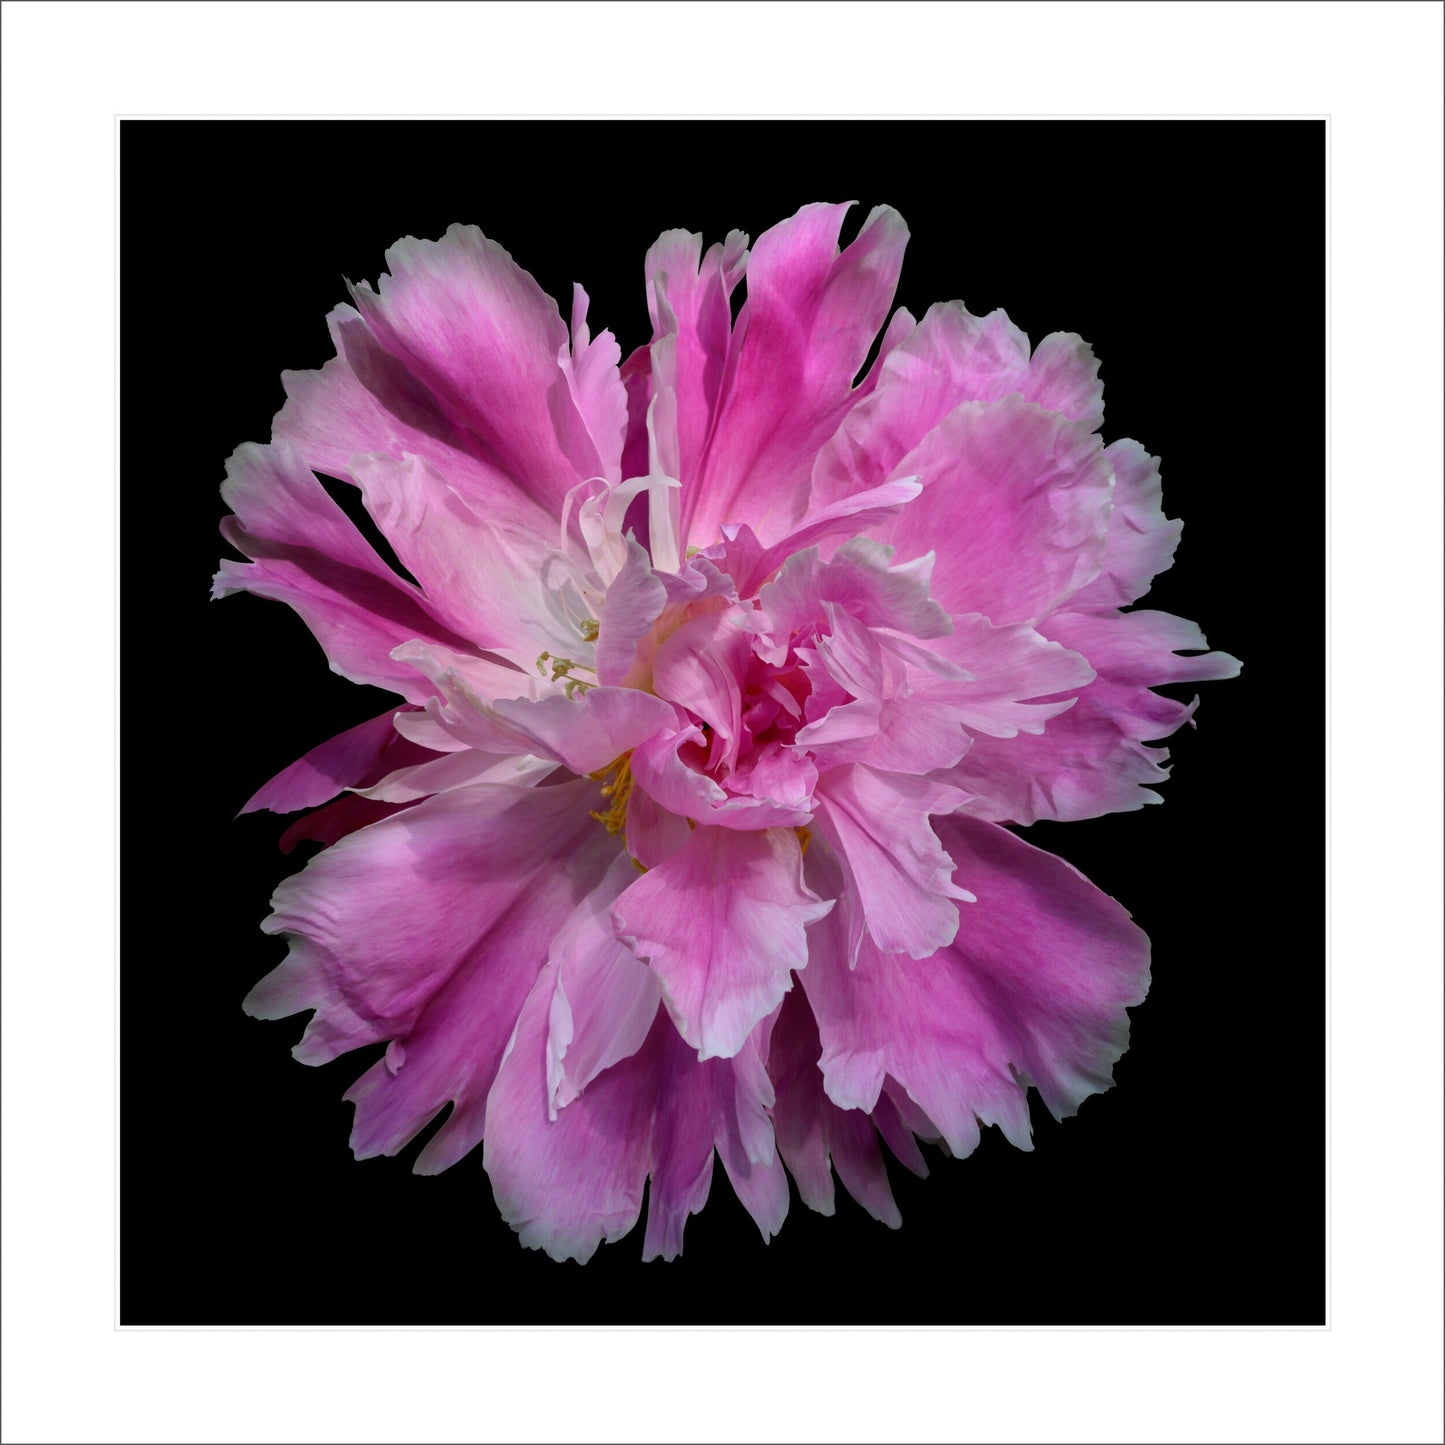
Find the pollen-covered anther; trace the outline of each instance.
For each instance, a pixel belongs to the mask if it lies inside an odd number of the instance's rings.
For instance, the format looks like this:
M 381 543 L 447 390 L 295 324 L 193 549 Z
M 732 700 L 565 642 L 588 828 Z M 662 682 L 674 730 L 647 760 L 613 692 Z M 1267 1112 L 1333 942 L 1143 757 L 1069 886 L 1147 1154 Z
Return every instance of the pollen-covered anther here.
M 616 835 L 625 827 L 627 805 L 633 786 L 629 751 L 602 769 L 588 776 L 604 784 L 601 790 L 603 798 L 610 801 L 606 811 L 591 811 L 590 816 L 602 823 L 610 834 Z
M 599 638 L 600 626 L 598 620 L 591 618 L 585 618 L 578 625 L 583 641 L 594 642 Z
M 578 691 L 584 691 L 596 685 L 571 676 L 572 671 L 578 669 L 589 672 L 593 670 L 576 663 L 572 659 L 555 657 L 546 650 L 539 655 L 536 663 L 537 671 L 546 678 L 549 665 L 551 672 L 551 680 L 563 682 L 565 695 L 570 699 L 574 697 Z
M 811 840 L 811 831 L 809 827 L 805 825 L 794 829 L 800 844 L 800 851 L 801 855 L 805 856 Z

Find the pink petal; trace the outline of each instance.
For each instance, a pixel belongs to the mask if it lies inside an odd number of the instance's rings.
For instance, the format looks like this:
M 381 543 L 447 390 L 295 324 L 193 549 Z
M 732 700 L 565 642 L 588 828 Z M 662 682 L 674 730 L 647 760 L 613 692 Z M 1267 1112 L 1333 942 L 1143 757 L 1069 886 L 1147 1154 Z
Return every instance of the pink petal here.
M 952 941 L 960 925 L 956 900 L 969 900 L 973 895 L 952 883 L 954 865 L 929 823 L 930 815 L 956 809 L 966 797 L 956 789 L 920 777 L 876 771 L 863 765 L 836 768 L 819 779 L 815 820 L 841 862 L 848 889 L 840 912 L 846 939 L 845 963 L 856 957 L 865 926 L 879 950 L 924 958 Z
M 814 505 L 821 505 L 878 485 L 896 472 L 901 460 L 961 403 L 999 401 L 1014 393 L 1096 430 L 1102 419 L 1102 392 L 1092 351 L 1078 336 L 1056 333 L 1045 338 L 1030 358 L 1028 339 L 1001 310 L 977 319 L 959 302 L 932 305 L 918 326 L 899 339 L 879 368 L 872 395 L 853 409 L 820 452 L 814 472 Z
M 686 1220 L 707 1202 L 716 1148 L 740 1198 L 757 1221 L 765 1240 L 780 1227 L 787 1208 L 787 1182 L 770 1141 L 763 1161 L 750 1161 L 742 1138 L 758 1134 L 771 1141 L 771 1127 L 757 1082 L 760 1071 L 751 1042 L 746 1047 L 751 1059 L 697 1061 L 665 1018 L 658 1016 L 642 1048 L 601 1073 L 554 1118 L 549 1116 L 545 1062 L 549 1003 L 558 965 L 547 966 L 527 1002 L 487 1103 L 485 1161 L 499 1208 L 527 1247 L 544 1249 L 553 1259 L 588 1259 L 601 1241 L 619 1239 L 638 1219 L 645 1183 L 651 1179 L 643 1260 L 680 1254 Z
M 1123 909 L 1061 860 L 1032 848 L 1001 827 L 955 816 L 937 824 L 961 877 L 976 894 L 952 946 L 921 962 L 880 954 L 865 943 L 856 970 L 848 971 L 833 924 L 820 928 L 803 982 L 820 1032 L 825 1089 L 842 1108 L 873 1109 L 887 1076 L 897 1080 L 940 1130 L 952 1153 L 963 1157 L 976 1146 L 980 1124 L 998 1123 L 1016 1146 L 1031 1147 L 1025 1086 L 1033 1082 L 1056 1118 L 1075 1113 L 1084 1098 L 1110 1086 L 1112 1068 L 1128 1043 L 1127 1007 L 1141 1002 L 1148 987 L 1148 942 Z
M 410 668 L 391 659 L 393 648 L 417 638 L 466 651 L 470 644 L 439 620 L 416 589 L 392 573 L 290 447 L 245 444 L 229 458 L 222 496 L 236 514 L 223 520 L 221 530 L 227 541 L 253 560 L 250 565 L 222 562 L 211 593 L 216 599 L 242 590 L 291 604 L 317 637 L 335 670 L 353 681 L 377 685 L 418 703 L 433 692 Z
M 1109 524 L 1113 475 L 1100 443 L 1083 425 L 1014 396 L 992 404 L 967 403 L 958 407 L 899 463 L 899 471 L 924 479 L 923 495 L 877 529 L 876 535 L 905 559 L 936 551 L 931 595 L 951 613 L 980 612 L 997 625 L 1040 619 L 1099 574 Z
M 420 584 L 432 610 L 457 634 L 482 647 L 500 651 L 520 666 L 530 668 L 541 651 L 550 650 L 564 656 L 580 648 L 581 638 L 546 582 L 557 537 L 499 526 L 473 509 L 424 458 L 408 456 L 400 460 L 377 454 L 353 459 L 352 468 L 368 510 L 402 562 Z
M 885 206 L 873 210 L 856 239 L 840 255 L 836 242 L 848 206 L 809 205 L 759 238 L 748 261 L 748 298 L 732 344 L 737 351 L 736 370 L 718 415 L 702 472 L 683 476 L 683 533 L 689 542 L 705 547 L 720 539 L 723 523 L 747 521 L 765 544 L 783 535 L 806 514 L 813 458 L 853 401 L 852 383 L 886 317 L 899 274 L 908 232 L 898 214 Z
M 622 451 L 627 427 L 627 395 L 619 374 L 620 349 L 611 331 L 603 331 L 594 339 L 590 338 L 586 320 L 590 298 L 580 284 L 574 284 L 571 327 L 572 337 L 570 355 L 560 354 L 559 365 L 568 379 L 572 402 L 598 455 L 597 474 L 612 480 L 620 480 Z
M 569 353 L 569 335 L 554 302 L 503 248 L 473 227 L 453 225 L 438 243 L 405 237 L 385 254 L 389 273 L 381 277 L 378 295 L 365 282 L 354 288 L 353 299 L 378 342 L 427 388 L 454 427 L 469 430 L 489 457 L 554 516 L 560 516 L 563 497 L 576 482 L 604 473 L 604 463 L 573 398 L 573 380 L 558 361 Z
M 353 481 L 351 458 L 378 451 L 398 458 L 407 454 L 423 456 L 467 498 L 484 503 L 494 521 L 542 534 L 556 527 L 549 500 L 532 496 L 465 427 L 454 425 L 423 383 L 382 347 L 359 314 L 349 306 L 336 307 L 327 320 L 338 355 L 319 371 L 282 373 L 288 400 L 272 425 L 274 440 L 292 445 L 308 466 L 328 476 Z
M 534 701 L 520 699 L 497 701 L 490 710 L 520 738 L 524 750 L 555 759 L 577 774 L 597 772 L 653 735 L 671 732 L 677 725 L 676 710 L 661 698 L 635 689 L 597 686 L 569 698 L 557 694 Z
M 803 886 L 801 852 L 797 838 L 785 828 L 748 832 L 701 826 L 682 849 L 635 881 L 612 911 L 618 934 L 660 976 L 667 1006 L 683 1038 L 698 1051 L 699 1059 L 735 1056 L 756 1024 L 778 1006 L 791 984 L 791 972 L 807 963 L 806 925 L 824 916 L 833 907 Z
M 277 889 L 263 931 L 286 935 L 292 954 L 248 996 L 245 1007 L 257 1017 L 282 1017 L 306 1007 L 318 1010 L 295 1053 L 302 1062 L 320 1063 L 372 1039 L 407 1038 L 440 990 L 485 992 L 494 983 L 504 994 L 512 968 L 520 969 L 523 996 L 540 968 L 548 943 L 573 906 L 577 876 L 590 888 L 617 852 L 616 844 L 589 815 L 596 786 L 583 780 L 541 788 L 491 784 L 445 792 L 341 839 Z M 427 1029 L 470 1026 L 469 1005 L 444 1000 Z M 545 937 L 540 953 L 527 954 L 518 936 L 528 928 Z M 516 1011 L 500 1026 L 502 1046 Z
M 629 819 L 638 799 L 637 789 L 668 813 L 704 825 L 749 831 L 779 827 L 792 828 L 807 825 L 811 820 L 811 809 L 793 807 L 768 796 L 748 796 L 723 789 L 712 777 L 688 765 L 678 753 L 682 747 L 698 753 L 705 737 L 699 728 L 690 727 L 674 733 L 659 733 L 636 748 L 629 763 L 635 784 L 634 801 L 629 803 Z M 635 852 L 640 861 L 653 866 L 645 855 Z
M 640 1211 L 652 1153 L 652 1127 L 656 1101 L 647 1066 L 651 1059 L 630 1060 L 599 1075 L 580 1096 L 553 1116 L 549 1101 L 547 1054 L 551 1005 L 560 968 L 555 958 L 547 964 L 526 999 L 484 1108 L 485 1163 L 499 1210 L 527 1247 L 544 1249 L 553 1259 L 588 1260 L 601 1242 L 618 1240 L 633 1227 Z

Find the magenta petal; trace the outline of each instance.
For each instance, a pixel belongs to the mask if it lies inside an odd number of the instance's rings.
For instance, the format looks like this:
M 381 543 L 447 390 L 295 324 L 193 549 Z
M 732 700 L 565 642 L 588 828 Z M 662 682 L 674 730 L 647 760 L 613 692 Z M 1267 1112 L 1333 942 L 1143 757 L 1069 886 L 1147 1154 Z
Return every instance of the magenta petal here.
M 1110 1086 L 1112 1067 L 1128 1043 L 1127 1007 L 1142 1001 L 1148 986 L 1148 942 L 1123 909 L 1061 860 L 1033 848 L 995 825 L 953 816 L 937 824 L 959 873 L 976 895 L 952 946 L 921 962 L 881 955 L 865 944 L 856 969 L 850 972 L 821 929 L 803 981 L 823 1041 L 821 1064 L 829 1097 L 844 1107 L 871 1109 L 890 1075 L 936 1124 L 954 1155 L 966 1155 L 977 1144 L 979 1124 L 998 1123 L 1013 1143 L 1028 1148 L 1030 1137 L 1024 1087 L 1032 1082 L 1057 1118 L 1075 1112 L 1084 1098 Z
M 757 239 L 748 262 L 748 297 L 733 345 L 737 352 L 736 369 L 716 421 L 701 476 L 684 476 L 683 529 L 687 541 L 703 547 L 720 540 L 723 523 L 747 521 L 765 544 L 784 534 L 806 514 L 814 456 L 853 401 L 852 383 L 888 313 L 907 240 L 907 230 L 897 213 L 883 206 L 872 211 L 856 239 L 840 253 L 836 244 L 847 206 L 810 205 Z
M 890 1189 L 873 1125 L 867 1113 L 839 1109 L 825 1094 L 819 1060 L 821 1049 L 816 1026 L 805 998 L 796 991 L 786 999 L 769 1048 L 768 1069 L 777 1090 L 773 1112 L 779 1152 L 798 1186 L 803 1203 L 826 1216 L 834 1213 L 834 1192 L 830 1159 L 851 1194 L 876 1218 L 896 1229 L 902 1222 Z
M 554 516 L 560 516 L 563 497 L 576 482 L 603 473 L 603 462 L 558 359 L 568 355 L 570 338 L 555 303 L 503 248 L 473 227 L 453 225 L 438 243 L 405 238 L 385 253 L 389 274 L 383 274 L 376 293 L 365 282 L 353 289 L 355 303 L 380 344 L 426 387 L 452 425 L 470 432 L 501 468 Z
M 648 252 L 644 264 L 648 304 L 653 324 L 653 342 L 649 349 L 652 389 L 670 391 L 675 398 L 674 422 L 678 477 L 692 478 L 699 473 L 720 402 L 732 343 L 731 293 L 741 279 L 747 263 L 747 237 L 736 231 L 702 255 L 702 236 L 672 230 L 661 235 Z M 638 467 L 628 474 L 636 475 L 646 468 Z
M 827 914 L 832 906 L 803 885 L 800 844 L 792 832 L 780 828 L 749 832 L 700 826 L 681 850 L 644 875 L 618 900 L 613 914 L 619 936 L 656 971 L 663 985 L 667 1007 L 684 1039 L 697 1050 L 699 1059 L 735 1056 L 757 1023 L 775 1008 L 792 985 L 790 972 L 807 964 L 806 926 Z
M 464 497 L 483 504 L 494 521 L 542 534 L 553 530 L 556 519 L 543 499 L 533 497 L 465 427 L 454 425 L 423 383 L 382 347 L 359 314 L 349 306 L 338 306 L 327 319 L 338 355 L 319 371 L 282 373 L 288 401 L 273 423 L 274 440 L 290 444 L 310 467 L 326 475 L 353 482 L 352 457 L 379 452 L 398 458 L 408 454 L 425 457 Z
M 239 811 L 243 814 L 263 809 L 283 814 L 325 803 L 343 789 L 358 783 L 377 765 L 394 742 L 402 741 L 392 722 L 397 710 L 393 707 L 377 717 L 349 729 L 318 745 L 263 785 Z

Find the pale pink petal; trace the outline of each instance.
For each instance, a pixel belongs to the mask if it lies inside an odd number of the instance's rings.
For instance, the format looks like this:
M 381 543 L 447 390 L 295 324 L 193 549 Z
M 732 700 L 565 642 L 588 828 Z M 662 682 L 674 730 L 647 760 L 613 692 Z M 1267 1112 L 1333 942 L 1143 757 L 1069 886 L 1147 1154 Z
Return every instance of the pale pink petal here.
M 663 699 L 634 689 L 596 686 L 569 697 L 554 694 L 534 702 L 522 699 L 496 702 L 491 710 L 526 742 L 528 751 L 555 759 L 571 770 L 582 775 L 600 770 L 647 739 L 676 728 L 676 710 Z
M 619 854 L 601 882 L 578 907 L 552 944 L 550 957 L 556 964 L 556 985 L 550 1002 L 547 1053 L 548 1096 L 551 1114 L 572 1102 L 602 1071 L 636 1052 L 645 1040 L 662 999 L 658 977 L 618 940 L 611 919 L 611 905 L 638 878 L 630 858 Z
M 812 204 L 758 238 L 748 262 L 748 298 L 734 340 L 736 369 L 718 415 L 701 473 L 684 476 L 683 531 L 690 544 L 706 547 L 721 539 L 722 523 L 747 521 L 765 545 L 782 536 L 806 514 L 813 459 L 853 400 L 852 385 L 886 316 L 897 282 L 908 231 L 891 208 L 875 208 L 855 240 L 839 254 L 837 240 L 847 206 Z
M 1070 599 L 1071 608 L 1112 608 L 1128 605 L 1144 595 L 1154 577 L 1171 566 L 1183 523 L 1164 517 L 1158 459 L 1149 455 L 1139 443 L 1126 438 L 1110 445 L 1104 452 L 1114 466 L 1115 488 L 1106 548 L 1100 575 Z
M 560 594 L 549 586 L 557 538 L 495 524 L 465 501 L 423 457 L 396 459 L 376 454 L 353 459 L 352 469 L 369 512 L 407 570 L 418 580 L 432 610 L 454 631 L 479 646 L 499 651 L 521 666 L 530 667 L 544 649 L 564 656 L 581 649 L 582 637 Z
M 1087 425 L 1096 431 L 1104 419 L 1103 388 L 1099 380 L 1099 363 L 1090 345 L 1073 333 L 1051 333 L 1038 344 L 1030 361 L 1029 372 L 1019 390 L 1025 398 Z
M 419 703 L 434 691 L 408 667 L 391 659 L 393 648 L 417 638 L 466 651 L 470 644 L 438 619 L 418 590 L 392 573 L 290 447 L 245 444 L 230 457 L 222 496 L 235 513 L 222 521 L 222 535 L 253 562 L 222 562 L 211 592 L 216 599 L 241 590 L 288 603 L 302 617 L 324 649 L 333 669 L 352 680 L 379 686 Z
M 569 380 L 572 402 L 582 420 L 598 456 L 597 474 L 616 481 L 621 477 L 621 457 L 627 426 L 627 395 L 619 374 L 620 349 L 611 331 L 603 331 L 593 340 L 586 325 L 589 299 L 581 284 L 573 284 L 570 357 L 563 355 L 558 359 Z
M 959 926 L 958 900 L 968 900 L 973 895 L 953 882 L 954 865 L 929 823 L 930 815 L 955 810 L 966 798 L 957 789 L 919 777 L 875 771 L 867 766 L 839 767 L 821 777 L 815 795 L 817 824 L 841 861 L 848 892 L 839 911 L 844 921 L 845 965 L 855 957 L 865 928 L 881 951 L 923 958 L 952 941 Z
M 392 770 L 375 783 L 354 789 L 360 797 L 390 803 L 412 802 L 434 794 L 480 783 L 533 784 L 557 770 L 555 761 L 526 755 L 496 755 L 465 749 Z
M 1059 1119 L 1075 1112 L 1084 1098 L 1110 1086 L 1112 1067 L 1128 1043 L 1127 1007 L 1140 1002 L 1148 988 L 1148 942 L 1123 909 L 1061 860 L 1028 846 L 1002 827 L 953 816 L 937 824 L 959 873 L 976 894 L 952 946 L 923 961 L 882 955 L 865 943 L 855 971 L 847 968 L 830 924 L 818 929 L 810 965 L 802 976 L 822 1042 L 821 1066 L 828 1096 L 844 1108 L 872 1109 L 888 1076 L 898 1081 L 940 1130 L 952 1153 L 966 1156 L 978 1142 L 979 1124 L 997 1123 L 1016 1146 L 1031 1146 L 1025 1088 L 1031 1082 Z
M 567 491 L 580 480 L 603 473 L 603 462 L 574 401 L 568 377 L 558 363 L 569 347 L 568 332 L 555 303 L 504 249 L 473 227 L 453 225 L 437 243 L 406 237 L 389 250 L 377 293 L 364 282 L 353 289 L 353 300 L 381 345 L 423 383 L 454 427 L 468 429 L 487 456 L 557 517 Z
M 856 536 L 893 514 L 922 491 L 920 483 L 913 478 L 901 478 L 864 492 L 857 493 L 809 514 L 798 527 L 772 546 L 765 549 L 747 524 L 740 524 L 720 549 L 720 564 L 734 577 L 739 596 L 750 597 L 786 560 L 804 549 L 840 535 Z M 724 527 L 725 537 L 731 529 Z
M 918 325 L 895 346 L 882 365 L 873 393 L 855 407 L 819 452 L 813 474 L 813 506 L 820 506 L 877 486 L 898 473 L 899 462 L 963 401 L 997 401 L 1019 389 L 1028 371 L 1028 340 L 1001 310 L 977 319 L 959 302 L 933 304 Z
M 618 934 L 661 978 L 667 1006 L 683 1038 L 698 1051 L 699 1060 L 736 1054 L 756 1024 L 776 1007 L 792 984 L 791 971 L 806 965 L 805 926 L 824 916 L 832 906 L 804 887 L 799 840 L 785 828 L 748 832 L 700 826 L 682 849 L 638 879 L 613 907 Z
M 484 1158 L 497 1206 L 526 1247 L 543 1249 L 552 1259 L 588 1260 L 601 1242 L 618 1240 L 633 1227 L 640 1211 L 651 1158 L 655 1087 L 648 1075 L 649 1056 L 603 1072 L 567 1107 L 553 1114 L 549 1104 L 547 1056 L 551 1006 L 560 966 L 555 958 L 548 963 L 526 999 L 486 1101 Z
M 627 559 L 620 572 L 608 588 L 600 615 L 595 657 L 598 680 L 605 684 L 624 684 L 636 663 L 639 643 L 648 635 L 667 601 L 667 589 L 653 573 L 648 554 L 636 541 L 628 538 Z
M 965 681 L 916 673 L 913 698 L 948 704 L 959 722 L 972 733 L 1010 739 L 1020 732 L 1041 733 L 1052 719 L 1072 705 L 1069 697 L 1058 700 L 1057 695 L 1077 690 L 1092 681 L 1095 670 L 1083 656 L 1023 623 L 999 628 L 977 614 L 954 617 L 954 635 L 934 643 L 941 655 L 968 673 Z

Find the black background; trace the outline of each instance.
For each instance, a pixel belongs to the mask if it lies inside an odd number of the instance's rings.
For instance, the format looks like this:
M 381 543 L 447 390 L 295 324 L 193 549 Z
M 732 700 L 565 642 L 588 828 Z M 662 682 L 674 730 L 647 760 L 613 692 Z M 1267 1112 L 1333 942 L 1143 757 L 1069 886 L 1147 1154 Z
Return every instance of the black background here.
M 1304 1324 L 1324 1322 L 1323 598 L 1324 132 L 1323 122 L 128 122 L 122 123 L 123 689 L 122 1318 L 125 1324 Z M 1127 905 L 1153 941 L 1153 984 L 1112 1089 L 1060 1126 L 1034 1100 L 1035 1151 L 1016 1152 L 992 1129 L 969 1160 L 931 1157 L 926 1182 L 889 1163 L 904 1227 L 876 1225 L 839 1189 L 832 1219 L 793 1204 L 781 1234 L 765 1247 L 720 1170 L 679 1261 L 640 1263 L 641 1227 L 581 1268 L 524 1250 L 495 1211 L 479 1150 L 438 1178 L 410 1174 L 418 1143 L 395 1159 L 353 1161 L 342 1094 L 379 1050 L 308 1069 L 288 1056 L 305 1021 L 254 1022 L 239 1001 L 285 950 L 257 930 L 273 887 L 304 860 L 276 851 L 284 818 L 233 815 L 254 789 L 309 746 L 384 709 L 389 696 L 338 679 L 294 613 L 250 596 L 209 604 L 224 458 L 244 440 L 267 440 L 285 369 L 317 368 L 331 355 L 324 316 L 346 297 L 342 277 L 376 280 L 385 248 L 404 233 L 436 238 L 453 220 L 479 224 L 565 305 L 574 279 L 589 288 L 593 331 L 611 327 L 627 352 L 648 338 L 641 257 L 662 228 L 757 234 L 809 201 L 857 198 L 845 241 L 874 203 L 895 204 L 913 231 L 897 301 L 919 315 L 934 300 L 962 299 L 978 315 L 1000 305 L 1032 337 L 1077 330 L 1103 359 L 1106 440 L 1134 435 L 1163 460 L 1166 510 L 1187 522 L 1177 561 L 1142 604 L 1187 615 L 1246 665 L 1239 680 L 1202 685 L 1198 726 L 1171 741 L 1176 768 L 1160 808 L 1027 832 Z

